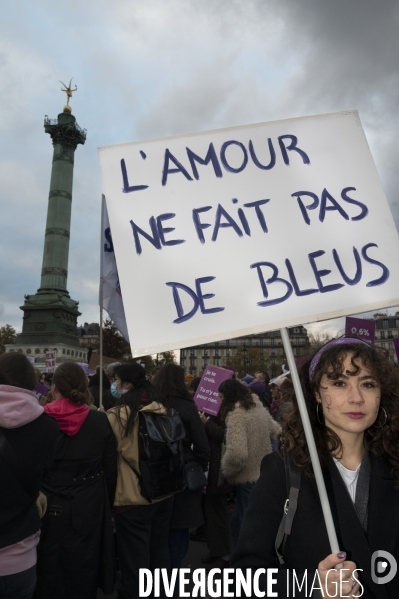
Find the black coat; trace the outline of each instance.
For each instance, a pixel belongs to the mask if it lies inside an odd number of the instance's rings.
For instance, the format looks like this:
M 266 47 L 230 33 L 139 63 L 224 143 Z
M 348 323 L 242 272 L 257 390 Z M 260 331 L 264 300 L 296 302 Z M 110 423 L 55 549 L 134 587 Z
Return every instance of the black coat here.
M 371 474 L 370 479 L 367 534 L 363 530 L 346 487 L 333 461 L 328 472 L 324 474 L 340 548 L 347 552 L 347 559 L 355 562 L 361 570 L 360 579 L 364 587 L 363 599 L 397 599 L 399 595 L 399 574 L 387 585 L 373 583 L 371 576 L 371 555 L 378 550 L 385 550 L 392 554 L 399 564 L 399 491 L 393 488 L 394 481 L 389 466 L 380 458 L 370 453 Z M 283 460 L 276 452 L 265 457 L 262 463 L 261 476 L 253 490 L 233 560 L 234 568 L 276 568 L 274 544 L 287 496 Z M 295 569 L 298 579 L 302 579 L 304 571 L 308 570 L 308 580 L 312 581 L 319 562 L 331 552 L 315 480 L 307 480 L 302 474 L 297 510 L 284 552 L 287 569 Z M 286 584 L 287 572 L 282 569 L 278 575 L 278 585 L 273 590 L 278 590 L 278 597 L 287 597 Z M 296 587 L 296 597 L 305 597 L 304 588 L 300 593 Z M 311 582 L 307 585 L 310 592 Z
M 107 411 L 116 405 L 116 398 L 112 394 L 110 390 L 110 382 L 104 371 L 103 371 L 103 404 L 105 411 Z M 92 396 L 94 401 L 94 405 L 98 408 L 100 407 L 100 378 L 99 374 L 95 374 L 90 378 L 89 385 L 89 391 Z
M 43 530 L 38 549 L 38 563 L 37 567 L 38 581 L 34 596 L 43 599 L 95 599 L 98 585 L 107 594 L 112 593 L 115 579 L 115 567 L 113 549 L 113 535 L 110 507 L 113 503 L 117 472 L 117 457 L 115 437 L 105 413 L 90 410 L 79 431 L 73 436 L 63 435 L 57 446 L 55 460 L 49 476 L 45 479 L 43 490 L 48 497 L 48 509 L 43 521 Z
M 45 413 L 34 420 L 22 426 L 10 429 L 2 428 L 4 435 L 18 457 L 27 474 L 27 480 L 38 495 L 44 473 L 51 465 L 53 460 L 57 437 L 59 430 L 58 424 Z M 0 457 L 0 479 L 1 483 L 0 500 L 0 548 L 14 544 L 37 532 L 41 527 L 41 522 L 35 502 L 30 498 L 2 459 Z
M 206 472 L 208 465 L 210 455 L 208 441 L 204 428 L 199 416 L 197 408 L 193 400 L 175 396 L 169 405 L 178 412 L 183 422 L 186 432 L 186 436 L 183 442 L 186 463 L 193 460 L 197 461 Z M 201 525 L 204 521 L 201 506 L 201 499 L 202 491 L 192 491 L 186 490 L 174 496 L 174 508 L 171 523 L 171 528 L 189 528 Z
M 205 430 L 208 437 L 210 448 L 210 462 L 209 467 L 207 493 L 218 494 L 226 494 L 230 493 L 234 490 L 234 486 L 229 484 L 226 480 L 218 487 L 218 482 L 221 464 L 221 446 L 224 441 L 226 432 L 226 426 L 224 420 L 221 419 L 220 413 L 216 416 L 210 416 L 207 421 L 205 426 Z

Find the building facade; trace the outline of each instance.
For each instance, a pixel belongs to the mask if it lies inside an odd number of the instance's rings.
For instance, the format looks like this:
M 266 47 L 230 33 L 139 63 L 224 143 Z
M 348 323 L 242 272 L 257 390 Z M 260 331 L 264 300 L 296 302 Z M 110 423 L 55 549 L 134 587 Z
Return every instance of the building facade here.
M 90 347 L 94 350 L 98 350 L 99 346 L 99 339 L 100 327 L 98 323 L 89 323 L 85 322 L 84 325 L 77 328 L 77 332 L 81 348 L 87 349 Z
M 235 363 L 234 357 L 243 356 L 237 369 L 246 370 L 241 374 L 252 373 L 263 364 L 262 370 L 266 369 L 272 379 L 282 373 L 283 364 L 287 365 L 286 358 L 279 330 L 200 345 L 182 349 L 180 353 L 180 364 L 186 371 L 194 376 L 201 376 L 205 367 L 209 365 L 221 366 Z M 287 328 L 296 359 L 307 353 L 309 347 L 309 341 L 307 330 L 301 326 Z
M 399 312 L 396 312 L 395 315 L 391 316 L 381 313 L 374 314 L 374 319 L 376 323 L 375 340 L 375 345 L 387 350 L 394 360 L 398 362 L 393 342 L 393 339 L 399 337 Z

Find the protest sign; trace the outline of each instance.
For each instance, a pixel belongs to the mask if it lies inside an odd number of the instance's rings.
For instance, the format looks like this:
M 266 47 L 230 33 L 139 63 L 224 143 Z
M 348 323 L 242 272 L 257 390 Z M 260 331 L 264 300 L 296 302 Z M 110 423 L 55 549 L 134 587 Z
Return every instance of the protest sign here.
M 36 395 L 38 399 L 40 399 L 42 395 L 46 395 L 49 391 L 50 389 L 45 385 L 41 383 L 37 383 L 33 391 Z
M 194 400 L 197 406 L 198 410 L 214 416 L 218 414 L 221 404 L 221 399 L 218 393 L 218 389 L 221 383 L 226 380 L 232 378 L 233 371 L 210 365 L 205 368 L 195 395 Z
M 75 362 L 82 368 L 84 372 L 87 376 L 90 376 L 95 374 L 95 370 L 90 369 L 87 363 L 81 362 Z
M 347 112 L 259 124 L 163 139 L 99 148 L 99 156 L 132 353 L 136 356 L 212 342 L 399 304 L 399 280 L 396 264 L 399 251 L 399 238 L 357 112 Z
M 375 331 L 376 325 L 374 320 L 370 320 L 351 317 L 347 317 L 346 320 L 345 332 L 345 336 L 349 337 L 353 336 L 359 338 L 373 345 L 375 338 Z
M 55 351 L 49 351 L 45 353 L 46 367 L 46 372 L 49 373 L 53 373 L 55 372 L 56 364 L 56 356 L 57 352 Z

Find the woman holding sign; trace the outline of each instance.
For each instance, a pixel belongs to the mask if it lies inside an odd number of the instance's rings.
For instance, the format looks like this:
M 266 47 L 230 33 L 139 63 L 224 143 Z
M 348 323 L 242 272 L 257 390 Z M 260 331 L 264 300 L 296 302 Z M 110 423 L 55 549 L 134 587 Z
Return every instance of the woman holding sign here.
M 321 348 L 301 369 L 301 381 L 325 481 L 341 552 L 332 555 L 296 397 L 290 410 L 284 414 L 278 452 L 266 457 L 263 462 L 261 476 L 252 494 L 234 560 L 234 566 L 243 569 L 274 568 L 280 562 L 276 585 L 279 597 L 294 596 L 300 597 L 321 595 L 338 597 L 393 598 L 399 597 L 399 577 L 396 573 L 399 554 L 399 372 L 386 352 L 357 339 L 345 338 L 331 341 Z

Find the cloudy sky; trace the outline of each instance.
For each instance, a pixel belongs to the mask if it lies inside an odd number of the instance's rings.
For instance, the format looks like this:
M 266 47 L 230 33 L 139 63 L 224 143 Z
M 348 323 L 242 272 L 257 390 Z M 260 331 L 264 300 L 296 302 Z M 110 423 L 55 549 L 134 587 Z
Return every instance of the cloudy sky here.
M 0 127 L 1 222 L 0 325 L 8 323 L 21 331 L 23 294 L 35 293 L 39 286 L 52 155 L 51 139 L 43 130 L 44 115 L 55 118 L 66 102 L 58 79 L 68 83 L 72 76 L 79 89 L 70 104 L 80 126 L 88 129 L 87 143 L 76 150 L 68 286 L 71 297 L 80 301 L 82 321 L 98 321 L 98 299 L 101 179 L 96 147 L 107 145 L 258 122 L 353 109 L 358 109 L 397 227 L 399 223 L 399 152 L 397 148 L 399 83 L 399 3 L 395 0 L 84 0 L 70 0 L 64 3 L 51 0 L 2 0 L 0 8 L 0 82 L 1 94 Z M 314 326 L 335 331 L 342 327 L 342 321 Z

